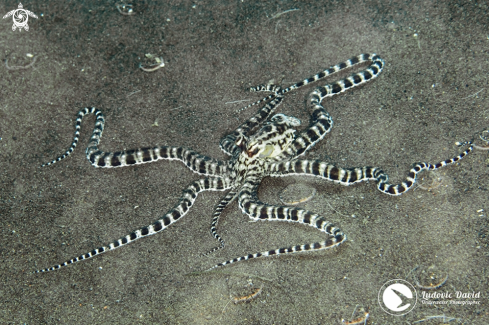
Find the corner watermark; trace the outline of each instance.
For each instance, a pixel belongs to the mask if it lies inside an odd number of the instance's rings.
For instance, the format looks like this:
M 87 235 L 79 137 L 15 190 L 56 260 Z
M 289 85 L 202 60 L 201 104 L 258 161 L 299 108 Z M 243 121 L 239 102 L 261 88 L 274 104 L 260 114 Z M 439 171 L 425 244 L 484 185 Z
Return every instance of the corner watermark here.
M 412 311 L 418 302 L 423 305 L 450 305 L 454 306 L 459 305 L 480 305 L 481 293 L 480 291 L 465 292 L 456 290 L 453 291 L 435 292 L 429 290 L 439 289 L 441 285 L 432 286 L 428 287 L 422 286 L 416 281 L 417 291 L 413 284 L 401 279 L 395 279 L 386 282 L 379 291 L 378 300 L 380 307 L 387 313 L 394 316 L 402 316 Z
M 460 291 L 448 292 L 429 292 L 423 291 L 420 298 L 423 305 L 479 305 L 481 296 L 480 292 L 464 292 Z
M 28 17 L 30 16 L 37 19 L 39 17 L 30 11 L 25 9 L 23 9 L 23 5 L 19 2 L 18 8 L 11 11 L 5 15 L 4 14 L 3 19 L 10 17 L 11 15 L 13 20 L 12 30 L 14 31 L 18 28 L 20 32 L 23 28 L 27 31 L 29 30 L 28 21 Z

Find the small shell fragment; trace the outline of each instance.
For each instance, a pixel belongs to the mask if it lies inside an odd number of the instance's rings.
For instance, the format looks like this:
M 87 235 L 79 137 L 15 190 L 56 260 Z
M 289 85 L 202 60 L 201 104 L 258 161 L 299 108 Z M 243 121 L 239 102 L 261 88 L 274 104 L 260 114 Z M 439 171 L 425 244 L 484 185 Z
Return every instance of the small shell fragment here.
M 116 7 L 120 14 L 130 16 L 130 15 L 134 15 L 135 13 L 133 9 L 133 5 L 131 4 L 124 4 L 120 3 L 122 4 L 116 4 Z
M 316 189 L 308 185 L 301 183 L 296 183 L 288 185 L 280 194 L 279 197 L 282 202 L 287 205 L 297 205 L 308 201 L 314 197 L 316 193 Z
M 165 66 L 165 65 L 164 61 L 162 57 L 157 57 L 154 55 L 150 53 L 145 54 L 145 56 L 149 59 L 154 59 L 157 64 L 146 68 L 142 66 L 141 62 L 139 65 L 139 68 L 146 72 L 152 72 L 157 70 Z

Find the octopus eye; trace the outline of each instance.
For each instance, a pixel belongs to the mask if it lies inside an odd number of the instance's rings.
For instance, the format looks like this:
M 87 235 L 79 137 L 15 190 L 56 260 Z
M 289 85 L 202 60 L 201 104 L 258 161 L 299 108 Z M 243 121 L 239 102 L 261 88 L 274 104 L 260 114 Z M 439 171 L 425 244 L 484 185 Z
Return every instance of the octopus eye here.
M 258 153 L 259 149 L 259 147 L 256 147 L 252 150 L 247 150 L 246 152 L 248 156 L 249 158 L 250 156 L 250 158 L 254 156 Z
M 282 122 L 283 120 L 283 114 L 278 114 L 274 115 L 271 119 L 271 121 L 276 122 Z

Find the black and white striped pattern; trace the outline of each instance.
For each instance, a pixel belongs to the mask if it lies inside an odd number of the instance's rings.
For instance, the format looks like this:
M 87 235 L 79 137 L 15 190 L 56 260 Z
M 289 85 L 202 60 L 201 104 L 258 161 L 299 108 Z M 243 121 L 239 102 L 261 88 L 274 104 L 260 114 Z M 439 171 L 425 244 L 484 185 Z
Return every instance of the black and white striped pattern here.
M 98 146 L 105 126 L 105 118 L 101 111 L 93 107 L 88 107 L 78 111 L 76 122 L 76 129 L 73 142 L 70 148 L 61 156 L 45 164 L 40 167 L 48 166 L 68 157 L 75 149 L 79 140 L 81 124 L 83 117 L 88 114 L 95 114 L 96 118 L 95 126 L 88 146 L 86 150 L 86 157 L 95 168 L 112 168 L 129 166 L 154 162 L 160 160 L 177 160 L 182 162 L 191 170 L 201 175 L 218 176 L 226 174 L 227 170 L 227 163 L 222 162 L 199 154 L 192 150 L 180 147 L 165 146 L 149 148 L 144 148 L 114 152 L 106 152 L 99 150 Z
M 339 184 L 347 186 L 366 181 L 375 181 L 378 183 L 377 188 L 385 194 L 396 196 L 402 194 L 410 189 L 415 185 L 417 174 L 425 170 L 435 170 L 459 161 L 473 150 L 473 144 L 469 142 L 469 147 L 464 151 L 453 158 L 442 161 L 436 164 L 424 163 L 416 163 L 410 170 L 405 180 L 398 184 L 388 184 L 389 176 L 379 168 L 375 167 L 366 167 L 347 169 L 340 168 L 320 161 L 296 160 L 266 164 L 265 169 L 267 170 L 266 175 L 274 177 L 280 177 L 293 175 L 312 176 L 318 177 L 332 181 Z
M 77 115 L 74 138 L 73 142 L 71 146 L 64 154 L 53 160 L 40 166 L 43 167 L 51 165 L 68 157 L 74 150 L 78 144 L 82 120 L 85 115 L 90 114 L 95 114 L 96 118 L 95 126 L 88 146 L 86 150 L 87 157 L 89 160 L 89 154 L 93 149 L 97 149 L 101 137 L 104 129 L 105 124 L 105 120 L 104 116 L 101 111 L 93 107 L 85 108 L 79 111 Z
M 231 156 L 233 156 L 238 153 L 241 148 L 237 145 L 237 139 L 240 139 L 244 137 L 247 138 L 246 134 L 252 133 L 259 126 L 264 122 L 265 122 L 281 103 L 284 97 L 281 95 L 276 95 L 270 102 L 266 103 L 264 107 L 260 109 L 258 113 L 257 113 L 237 128 L 235 131 L 221 139 L 220 143 L 220 147 L 222 151 Z
M 305 175 L 318 177 L 332 181 L 339 184 L 348 186 L 359 182 L 379 179 L 381 176 L 385 175 L 382 170 L 374 167 L 367 167 L 347 169 L 340 168 L 320 161 L 298 160 L 284 162 L 272 163 L 266 166 L 268 175 L 274 177 L 280 177 L 294 175 Z
M 351 88 L 359 86 L 377 77 L 383 69 L 384 65 L 384 61 L 377 54 L 362 54 L 352 58 L 329 68 L 313 76 L 277 92 L 281 94 L 284 94 L 301 87 L 324 78 L 328 76 L 361 63 L 368 62 L 372 64 L 363 71 L 354 74 L 342 80 L 326 86 L 317 88 L 322 93 L 321 100 L 325 98 L 345 91 Z M 331 87 L 331 91 L 327 90 Z
M 395 196 L 400 195 L 404 193 L 413 187 L 416 181 L 417 174 L 425 170 L 435 170 L 451 164 L 455 163 L 459 161 L 471 152 L 472 152 L 474 148 L 472 142 L 468 142 L 469 147 L 464 151 L 458 155 L 450 159 L 445 160 L 433 165 L 429 163 L 416 163 L 410 170 L 406 180 L 397 185 L 393 185 L 388 183 L 388 178 L 387 174 L 378 174 L 376 178 L 378 185 L 379 190 L 386 194 Z
M 220 161 L 199 154 L 189 149 L 169 146 L 152 147 L 114 152 L 104 152 L 98 148 L 106 120 L 101 111 L 95 108 L 85 108 L 78 113 L 74 139 L 70 148 L 60 157 L 41 166 L 48 166 L 69 156 L 77 146 L 83 117 L 88 114 L 94 114 L 96 118 L 95 126 L 85 155 L 92 165 L 98 168 L 109 168 L 130 166 L 162 160 L 177 160 L 183 162 L 192 171 L 209 177 L 190 183 L 176 206 L 153 224 L 142 228 L 108 245 L 95 249 L 56 266 L 36 271 L 36 273 L 51 271 L 123 246 L 141 238 L 160 232 L 185 215 L 196 200 L 198 193 L 205 191 L 229 191 L 215 209 L 211 225 L 211 235 L 221 243 L 204 255 L 211 253 L 224 247 L 224 240 L 217 234 L 217 224 L 224 209 L 237 197 L 240 210 L 254 221 L 286 221 L 310 226 L 326 234 L 326 239 L 321 242 L 291 246 L 243 256 L 217 264 L 213 268 L 245 260 L 274 255 L 321 250 L 337 246 L 346 241 L 346 235 L 337 227 L 319 215 L 297 207 L 275 206 L 264 203 L 258 199 L 257 190 L 264 176 L 279 177 L 294 175 L 318 177 L 343 185 L 350 185 L 365 181 L 374 181 L 381 192 L 390 195 L 399 195 L 409 190 L 415 184 L 417 174 L 425 170 L 434 170 L 459 161 L 473 150 L 472 144 L 462 153 L 455 157 L 436 164 L 420 163 L 414 165 L 405 180 L 395 185 L 389 183 L 387 174 L 375 167 L 344 169 L 324 162 L 297 159 L 324 137 L 332 128 L 333 120 L 321 104 L 324 99 L 363 84 L 377 77 L 384 67 L 384 61 L 376 54 L 362 54 L 325 70 L 313 76 L 286 88 L 270 85 L 254 87 L 251 91 L 268 91 L 273 93 L 247 107 L 264 103 L 258 112 L 231 133 L 221 139 L 220 148 L 231 157 L 228 161 Z M 366 69 L 336 82 L 319 87 L 310 93 L 307 104 L 310 111 L 311 119 L 309 127 L 297 134 L 295 128 L 300 125 L 299 119 L 281 114 L 271 115 L 282 102 L 287 93 L 362 62 L 371 62 Z
M 218 264 L 208 270 L 211 270 L 217 267 L 222 266 L 240 261 L 269 256 L 291 253 L 322 250 L 337 246 L 346 241 L 346 235 L 339 229 L 319 215 L 306 210 L 294 207 L 276 206 L 265 204 L 258 199 L 256 193 L 261 182 L 261 178 L 249 178 L 245 184 L 243 185 L 239 194 L 239 205 L 242 212 L 248 215 L 253 221 L 282 221 L 299 223 L 313 227 L 320 231 L 325 233 L 328 237 L 325 241 L 307 244 L 293 246 L 286 248 L 281 248 L 253 254 L 250 254 L 229 260 Z
M 52 271 L 71 264 L 94 257 L 101 254 L 118 248 L 131 243 L 137 240 L 160 232 L 186 215 L 189 210 L 192 206 L 200 192 L 211 190 L 220 191 L 228 189 L 230 184 L 230 179 L 212 178 L 207 178 L 195 181 L 184 191 L 179 203 L 161 218 L 152 224 L 137 230 L 111 243 L 107 246 L 103 246 L 81 255 L 65 262 L 49 268 L 41 269 L 34 272 L 37 273 Z
M 330 97 L 350 89 L 361 85 L 377 77 L 384 67 L 384 62 L 377 54 L 362 54 L 324 70 L 317 74 L 292 85 L 284 89 L 275 85 L 260 85 L 249 89 L 253 92 L 260 92 L 264 91 L 273 93 L 264 98 L 238 110 L 241 111 L 260 103 L 270 101 L 264 108 L 229 135 L 221 140 L 221 149 L 231 156 L 235 149 L 234 142 L 240 135 L 248 133 L 253 127 L 267 119 L 280 103 L 283 96 L 287 93 L 329 76 L 343 70 L 365 62 L 371 62 L 371 65 L 364 70 L 340 81 L 319 88 L 315 91 L 319 96 L 319 103 L 313 102 L 309 102 L 312 107 L 311 115 L 314 123 L 319 123 L 323 125 L 324 131 L 319 130 L 317 141 L 309 143 L 301 141 L 307 136 L 307 132 L 310 128 L 306 130 L 302 137 L 295 146 L 299 146 L 299 143 L 305 146 L 309 145 L 312 146 L 329 132 L 332 126 L 332 120 L 322 107 L 315 107 L 326 97 Z M 308 149 L 296 150 L 304 152 Z M 290 155 L 294 155 L 291 151 Z
M 212 236 L 219 241 L 220 245 L 212 249 L 203 255 L 205 256 L 210 254 L 220 249 L 224 248 L 225 243 L 223 239 L 217 234 L 217 226 L 218 222 L 223 210 L 236 198 L 237 194 L 235 191 L 230 191 L 221 201 L 215 210 L 211 224 L 211 228 L 210 228 Z

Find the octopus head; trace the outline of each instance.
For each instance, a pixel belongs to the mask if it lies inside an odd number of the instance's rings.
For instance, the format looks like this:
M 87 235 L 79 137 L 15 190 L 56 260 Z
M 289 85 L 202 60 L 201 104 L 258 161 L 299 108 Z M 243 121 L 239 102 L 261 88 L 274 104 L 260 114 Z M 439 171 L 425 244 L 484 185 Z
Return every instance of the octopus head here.
M 300 125 L 300 120 L 294 117 L 281 114 L 276 114 L 271 118 L 269 122 L 265 123 L 262 128 L 247 141 L 246 148 L 242 151 L 250 158 L 256 157 L 264 159 L 276 157 L 285 151 L 294 139 L 296 130 L 293 127 Z

